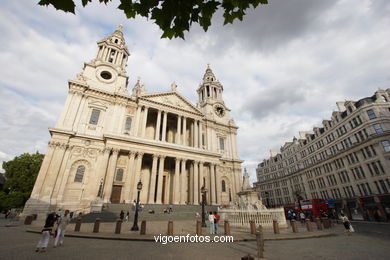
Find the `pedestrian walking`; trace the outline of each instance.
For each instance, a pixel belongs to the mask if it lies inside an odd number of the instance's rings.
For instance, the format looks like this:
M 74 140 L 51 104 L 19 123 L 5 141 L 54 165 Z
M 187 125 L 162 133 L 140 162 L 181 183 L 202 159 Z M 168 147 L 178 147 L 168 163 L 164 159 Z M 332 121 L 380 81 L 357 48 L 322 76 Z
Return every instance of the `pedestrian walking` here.
M 305 222 L 306 217 L 303 211 L 301 211 L 300 214 L 300 220 L 303 225 Z
M 120 218 L 123 222 L 124 216 L 124 212 L 125 211 L 121 210 L 120 214 Z
M 57 247 L 58 245 L 62 246 L 63 245 L 64 237 L 67 225 L 69 224 L 71 219 L 70 218 L 69 210 L 65 210 L 65 212 L 63 216 L 57 219 L 58 226 L 57 229 L 57 233 L 54 244 L 54 247 Z
M 37 245 L 35 252 L 45 252 L 54 226 L 56 220 L 55 213 L 54 211 L 47 216 L 44 227 L 42 230 L 42 236 L 40 240 Z
M 126 222 L 130 221 L 129 220 L 129 211 L 127 211 L 125 219 Z
M 341 217 L 340 218 L 345 228 L 345 233 L 346 231 L 348 235 L 351 235 L 351 232 L 354 232 L 354 230 L 348 218 L 342 213 L 341 212 Z
M 214 234 L 218 234 L 218 228 L 219 218 L 220 218 L 217 212 L 215 210 L 214 212 Z
M 210 210 L 209 214 L 208 219 L 209 217 L 210 227 L 210 234 L 215 234 L 215 230 L 214 221 L 215 218 L 212 212 Z

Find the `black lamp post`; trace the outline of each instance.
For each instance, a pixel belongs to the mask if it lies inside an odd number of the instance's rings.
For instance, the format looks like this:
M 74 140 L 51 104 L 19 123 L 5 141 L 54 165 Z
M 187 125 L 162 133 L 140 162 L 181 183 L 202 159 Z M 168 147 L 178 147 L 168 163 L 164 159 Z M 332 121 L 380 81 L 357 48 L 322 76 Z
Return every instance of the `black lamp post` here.
M 266 198 L 266 202 L 268 208 L 269 206 L 269 193 L 267 190 L 265 193 Z
M 205 202 L 206 204 L 205 198 L 207 190 L 204 186 L 201 187 L 202 199 L 202 227 L 207 227 L 206 223 L 205 220 L 206 222 L 205 209 Z
M 302 211 L 301 200 L 303 200 L 303 197 L 301 196 L 301 192 L 297 190 L 295 193 L 296 197 L 298 201 L 299 210 Z
M 137 185 L 137 190 L 138 190 L 136 206 L 134 221 L 133 225 L 131 229 L 131 231 L 137 231 L 139 230 L 138 225 L 138 214 L 139 202 L 140 192 L 142 189 L 142 183 L 140 180 Z

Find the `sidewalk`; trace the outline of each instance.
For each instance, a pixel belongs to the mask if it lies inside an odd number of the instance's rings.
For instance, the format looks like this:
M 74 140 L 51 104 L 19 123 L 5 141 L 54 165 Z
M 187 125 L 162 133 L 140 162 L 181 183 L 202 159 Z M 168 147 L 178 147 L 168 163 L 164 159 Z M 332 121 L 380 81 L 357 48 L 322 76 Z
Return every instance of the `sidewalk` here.
M 132 223 L 126 222 L 122 223 L 121 234 L 115 234 L 115 223 L 101 223 L 99 233 L 92 233 L 94 223 L 82 223 L 80 232 L 74 232 L 75 224 L 71 224 L 67 227 L 66 236 L 72 237 L 89 238 L 99 239 L 120 240 L 143 241 L 155 241 L 154 235 L 166 235 L 168 223 L 167 221 L 156 221 L 154 222 L 147 222 L 146 235 L 140 235 L 139 232 L 131 231 Z M 313 232 L 307 232 L 305 226 L 298 225 L 298 233 L 293 233 L 290 227 L 286 229 L 280 229 L 280 234 L 274 234 L 272 230 L 265 229 L 263 232 L 265 240 L 281 240 L 300 239 L 326 237 L 331 236 L 335 236 L 342 231 L 342 226 L 334 225 L 332 229 L 318 230 L 313 226 Z M 194 221 L 175 221 L 173 235 L 196 235 L 196 229 Z M 255 241 L 256 239 L 255 235 L 251 235 L 249 230 L 238 230 L 231 227 L 231 234 L 234 238 L 234 242 L 251 241 Z M 35 225 L 25 226 L 27 232 L 40 233 L 42 229 L 42 223 L 32 223 Z M 202 234 L 213 236 L 209 234 L 209 227 L 205 228 L 202 228 Z M 219 225 L 219 235 L 224 235 L 224 230 L 223 225 Z

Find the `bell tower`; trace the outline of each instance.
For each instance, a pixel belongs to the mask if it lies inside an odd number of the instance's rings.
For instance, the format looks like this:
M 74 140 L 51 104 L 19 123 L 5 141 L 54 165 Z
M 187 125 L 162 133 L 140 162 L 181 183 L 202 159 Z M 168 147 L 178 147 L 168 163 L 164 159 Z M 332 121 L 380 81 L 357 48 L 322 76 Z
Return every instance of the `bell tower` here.
M 203 82 L 199 87 L 197 91 L 199 96 L 199 103 L 201 107 L 205 106 L 207 104 L 213 105 L 217 102 L 219 102 L 223 103 L 222 95 L 223 91 L 223 87 L 216 78 L 210 67 L 210 64 L 208 64 L 206 71 L 203 77 Z
M 97 42 L 98 50 L 96 57 L 90 62 L 84 64 L 83 72 L 78 75 L 78 79 L 81 79 L 87 83 L 90 88 L 94 88 L 105 91 L 124 94 L 128 94 L 127 91 L 128 76 L 126 73 L 127 60 L 130 55 L 126 45 L 122 30 L 122 24 L 111 35 Z

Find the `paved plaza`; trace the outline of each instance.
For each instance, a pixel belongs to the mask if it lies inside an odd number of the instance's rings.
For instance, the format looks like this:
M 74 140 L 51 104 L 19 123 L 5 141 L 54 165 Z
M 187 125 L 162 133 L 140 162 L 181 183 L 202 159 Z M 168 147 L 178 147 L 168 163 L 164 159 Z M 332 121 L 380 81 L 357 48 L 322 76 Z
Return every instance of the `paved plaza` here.
M 166 245 L 149 241 L 128 241 L 66 237 L 64 247 L 52 248 L 52 238 L 46 253 L 34 253 L 35 247 L 40 238 L 40 234 L 26 232 L 27 227 L 17 223 L 13 226 L 6 228 L 4 218 L 0 226 L 0 259 L 238 259 L 247 254 L 256 255 L 256 241 L 251 241 L 228 243 L 170 243 Z M 387 259 L 390 254 L 390 225 L 386 224 L 360 223 L 355 223 L 356 233 L 349 237 L 344 234 L 341 225 L 337 225 L 332 230 L 337 236 L 318 238 L 265 241 L 265 259 L 369 259 Z

